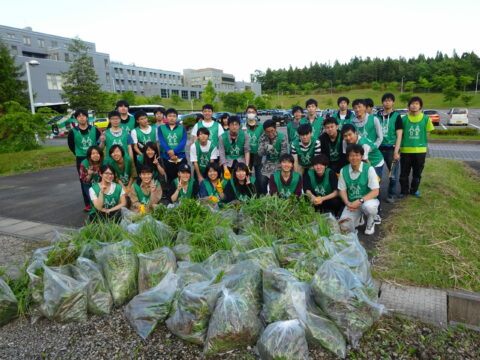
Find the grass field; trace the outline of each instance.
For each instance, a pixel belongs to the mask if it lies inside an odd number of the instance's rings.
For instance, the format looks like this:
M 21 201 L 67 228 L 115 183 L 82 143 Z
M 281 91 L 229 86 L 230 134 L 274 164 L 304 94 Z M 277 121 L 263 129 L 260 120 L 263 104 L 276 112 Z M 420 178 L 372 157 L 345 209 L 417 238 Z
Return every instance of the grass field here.
M 61 166 L 75 164 L 75 159 L 71 152 L 66 147 L 58 146 L 44 146 L 39 149 L 15 153 L 8 153 L 0 154 L 0 176 L 10 175 L 36 171 Z
M 420 189 L 422 194 L 421 198 L 410 197 L 398 203 L 383 225 L 386 235 L 380 244 L 378 259 L 375 263 L 375 275 L 380 278 L 400 283 L 447 288 L 456 288 L 480 292 L 480 229 L 479 225 L 480 213 L 480 178 L 468 166 L 460 161 L 428 158 L 424 172 Z

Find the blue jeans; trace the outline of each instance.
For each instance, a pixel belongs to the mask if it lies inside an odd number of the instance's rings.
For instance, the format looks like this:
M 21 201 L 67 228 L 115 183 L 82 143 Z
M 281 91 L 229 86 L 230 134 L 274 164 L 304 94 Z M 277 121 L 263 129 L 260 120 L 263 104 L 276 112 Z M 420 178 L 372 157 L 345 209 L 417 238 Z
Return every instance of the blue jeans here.
M 400 168 L 400 164 L 396 164 L 392 173 L 389 179 L 388 194 L 389 197 L 392 197 L 396 195 L 396 188 L 397 182 L 399 178 Z M 379 148 L 383 155 L 386 164 L 389 171 L 392 169 L 393 162 L 394 148 L 393 146 L 381 146 Z

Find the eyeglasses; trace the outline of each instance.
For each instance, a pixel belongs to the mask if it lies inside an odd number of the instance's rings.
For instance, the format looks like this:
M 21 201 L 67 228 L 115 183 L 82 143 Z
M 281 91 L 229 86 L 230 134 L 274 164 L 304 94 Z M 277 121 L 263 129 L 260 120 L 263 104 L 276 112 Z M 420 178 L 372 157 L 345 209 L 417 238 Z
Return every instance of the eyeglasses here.
M 113 176 L 114 174 L 110 172 L 106 172 L 101 175 L 106 175 Z

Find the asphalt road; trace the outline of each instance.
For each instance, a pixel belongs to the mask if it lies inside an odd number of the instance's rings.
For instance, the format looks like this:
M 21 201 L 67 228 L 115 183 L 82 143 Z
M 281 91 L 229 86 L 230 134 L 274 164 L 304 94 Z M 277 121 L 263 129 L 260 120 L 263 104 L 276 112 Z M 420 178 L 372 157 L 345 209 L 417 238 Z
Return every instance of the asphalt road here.
M 468 127 L 472 127 L 478 129 L 476 130 L 480 130 L 480 108 L 470 108 L 468 109 L 469 113 L 468 116 L 469 122 Z M 458 126 L 452 125 L 447 125 L 447 123 L 449 116 L 447 113 L 450 109 L 434 109 L 439 112 L 440 116 L 440 124 L 437 128 L 445 129 L 454 128 Z

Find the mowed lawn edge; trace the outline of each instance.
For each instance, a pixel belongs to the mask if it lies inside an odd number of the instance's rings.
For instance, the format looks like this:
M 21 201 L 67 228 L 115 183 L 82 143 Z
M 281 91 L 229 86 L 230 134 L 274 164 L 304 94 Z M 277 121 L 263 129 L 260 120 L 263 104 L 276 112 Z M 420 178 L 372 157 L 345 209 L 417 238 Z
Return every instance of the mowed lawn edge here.
M 378 255 L 374 262 L 373 270 L 376 277 L 391 282 L 429 287 L 454 288 L 480 292 L 480 215 L 480 181 L 477 173 L 461 161 L 427 158 L 420 188 L 422 198 L 409 197 L 396 203 L 388 218 L 383 223 L 385 237 L 379 243 Z
M 68 165 L 72 165 L 75 164 L 75 158 L 69 150 L 68 147 L 58 146 L 42 146 L 41 148 L 34 150 L 0 154 L 0 176 L 5 176 L 19 174 Z

